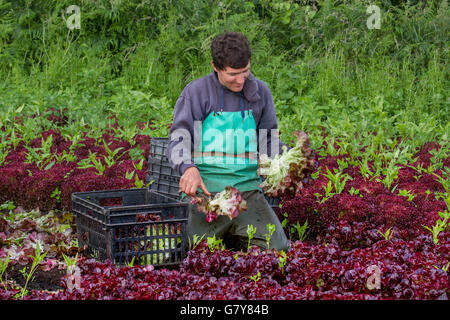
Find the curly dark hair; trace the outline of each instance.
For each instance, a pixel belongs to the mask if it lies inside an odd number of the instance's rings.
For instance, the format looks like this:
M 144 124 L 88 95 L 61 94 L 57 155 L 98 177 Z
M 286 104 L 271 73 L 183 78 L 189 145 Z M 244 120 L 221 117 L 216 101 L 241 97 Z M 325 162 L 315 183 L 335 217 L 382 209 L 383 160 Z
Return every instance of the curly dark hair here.
M 251 58 L 251 51 L 249 42 L 244 34 L 236 32 L 227 32 L 224 33 L 217 36 L 212 40 L 211 47 L 211 53 L 213 62 L 215 67 L 220 70 L 224 70 L 226 67 L 230 67 L 234 69 L 238 69 L 246 67 Z

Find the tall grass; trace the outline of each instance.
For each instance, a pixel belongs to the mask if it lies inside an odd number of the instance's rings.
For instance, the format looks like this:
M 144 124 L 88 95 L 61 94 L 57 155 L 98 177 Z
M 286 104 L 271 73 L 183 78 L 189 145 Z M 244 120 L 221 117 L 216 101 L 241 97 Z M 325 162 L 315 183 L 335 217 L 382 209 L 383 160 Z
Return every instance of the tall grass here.
M 357 136 L 369 139 L 376 136 L 365 133 L 382 132 L 386 142 L 400 135 L 415 147 L 433 139 L 445 143 L 449 133 L 448 67 L 449 13 L 447 1 L 410 2 L 399 4 L 389 1 L 375 1 L 382 9 L 381 30 L 368 30 L 366 8 L 374 1 L 318 1 L 258 0 L 237 2 L 230 0 L 167 1 L 145 0 L 115 1 L 68 1 L 44 0 L 12 1 L 0 0 L 0 75 L 4 81 L 0 83 L 0 106 L 3 122 L 21 107 L 21 114 L 43 113 L 51 107 L 65 111 L 71 123 L 87 123 L 97 135 L 111 123 L 109 115 L 117 115 L 121 125 L 132 127 L 139 121 L 154 122 L 161 130 L 143 132 L 151 135 L 164 134 L 172 116 L 173 107 L 183 87 L 192 80 L 211 72 L 209 45 L 215 35 L 226 30 L 243 31 L 251 41 L 253 51 L 252 72 L 271 87 L 284 142 L 290 142 L 293 129 L 303 129 L 310 133 L 314 146 L 321 146 L 323 130 L 349 142 Z M 60 12 L 72 4 L 81 6 L 81 30 L 68 30 Z M 39 126 L 43 131 L 53 124 L 44 122 Z

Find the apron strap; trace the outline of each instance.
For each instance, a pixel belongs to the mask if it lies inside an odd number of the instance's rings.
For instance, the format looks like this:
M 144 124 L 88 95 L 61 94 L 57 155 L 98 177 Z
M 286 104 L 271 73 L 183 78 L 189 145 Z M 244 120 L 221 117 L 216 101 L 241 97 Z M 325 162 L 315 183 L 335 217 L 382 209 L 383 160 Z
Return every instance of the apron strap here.
M 239 92 L 239 100 L 240 108 L 242 119 L 246 118 L 245 117 L 245 107 L 244 103 L 243 94 L 242 92 Z M 224 106 L 224 87 L 222 84 L 220 87 L 220 110 L 222 113 Z
M 219 108 L 220 106 L 220 110 L 222 113 L 224 106 L 224 89 L 222 85 L 221 84 L 220 91 L 220 103 Z
M 244 120 L 245 116 L 245 110 L 244 103 L 242 95 L 242 94 L 241 92 L 240 99 L 240 106 L 242 119 Z

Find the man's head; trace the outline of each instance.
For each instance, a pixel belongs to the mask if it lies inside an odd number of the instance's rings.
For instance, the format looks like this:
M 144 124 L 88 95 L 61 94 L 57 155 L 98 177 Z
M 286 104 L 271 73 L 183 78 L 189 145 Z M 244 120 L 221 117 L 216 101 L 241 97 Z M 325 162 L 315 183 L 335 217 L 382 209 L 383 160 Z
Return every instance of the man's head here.
M 226 32 L 215 37 L 211 43 L 212 65 L 217 74 L 220 83 L 232 91 L 237 92 L 242 90 L 244 83 L 250 72 L 251 51 L 249 41 L 243 34 L 234 32 Z

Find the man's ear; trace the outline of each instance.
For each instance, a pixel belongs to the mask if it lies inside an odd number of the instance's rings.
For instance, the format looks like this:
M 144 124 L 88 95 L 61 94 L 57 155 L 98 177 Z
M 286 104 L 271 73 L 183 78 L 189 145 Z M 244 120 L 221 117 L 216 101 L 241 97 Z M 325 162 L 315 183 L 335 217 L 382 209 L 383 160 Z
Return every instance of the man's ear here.
M 214 71 L 218 72 L 216 67 L 215 66 L 213 61 L 211 61 L 211 64 L 214 70 Z

